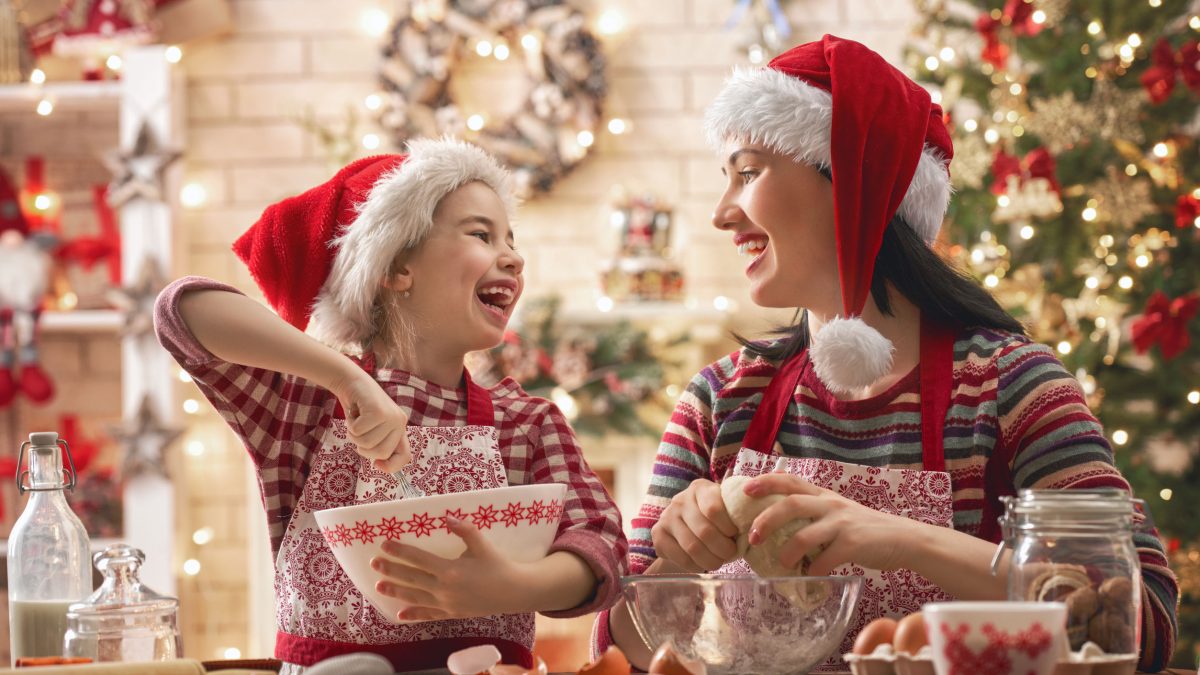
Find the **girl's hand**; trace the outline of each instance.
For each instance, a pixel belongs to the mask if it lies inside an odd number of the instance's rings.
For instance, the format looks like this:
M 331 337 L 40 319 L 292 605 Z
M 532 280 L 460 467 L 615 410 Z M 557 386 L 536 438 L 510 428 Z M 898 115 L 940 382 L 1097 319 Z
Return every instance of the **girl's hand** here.
M 727 514 L 719 485 L 704 479 L 695 479 L 685 489 L 674 496 L 653 527 L 651 534 L 657 556 L 688 572 L 704 572 L 714 570 L 737 557 L 737 528 Z
M 349 440 L 357 446 L 356 451 L 364 457 L 372 460 L 376 469 L 390 474 L 406 466 L 413 459 L 407 437 L 408 416 L 370 375 L 354 366 L 356 372 L 345 384 L 332 389 L 345 411 Z
M 426 621 L 534 611 L 538 609 L 525 606 L 529 582 L 523 574 L 523 565 L 509 560 L 484 538 L 475 526 L 454 518 L 446 518 L 446 527 L 463 540 L 467 547 L 459 558 L 450 560 L 393 540 L 386 541 L 382 546 L 383 555 L 373 558 L 370 566 L 384 577 L 376 583 L 376 590 L 382 594 L 406 602 L 409 606 L 397 614 L 398 619 L 408 621 Z
M 927 526 L 907 518 L 883 513 L 857 503 L 832 491 L 820 488 L 799 477 L 781 473 L 771 473 L 754 478 L 745 485 L 745 494 L 755 497 L 781 493 L 790 496 L 768 508 L 755 519 L 749 537 L 752 546 L 760 543 L 783 524 L 798 518 L 813 520 L 811 524 L 799 530 L 780 551 L 779 562 L 789 568 L 795 568 L 807 553 L 813 553 L 807 574 L 823 577 L 840 565 L 851 562 L 870 569 L 887 570 L 913 567 L 909 563 L 914 543 L 920 540 L 920 529 Z

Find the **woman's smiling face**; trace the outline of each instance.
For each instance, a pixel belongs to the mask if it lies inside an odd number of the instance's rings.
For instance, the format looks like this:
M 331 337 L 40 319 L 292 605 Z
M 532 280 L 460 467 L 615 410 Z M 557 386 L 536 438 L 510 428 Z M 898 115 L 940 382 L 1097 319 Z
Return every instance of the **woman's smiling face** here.
M 726 188 L 713 214 L 713 226 L 732 232 L 734 245 L 751 259 L 744 272 L 751 282 L 751 297 L 756 304 L 766 307 L 806 307 L 823 314 L 837 314 L 842 306 L 838 275 L 833 193 L 831 183 L 814 168 L 800 163 L 761 144 L 732 141 L 726 144 L 726 159 L 722 170 L 727 179 Z

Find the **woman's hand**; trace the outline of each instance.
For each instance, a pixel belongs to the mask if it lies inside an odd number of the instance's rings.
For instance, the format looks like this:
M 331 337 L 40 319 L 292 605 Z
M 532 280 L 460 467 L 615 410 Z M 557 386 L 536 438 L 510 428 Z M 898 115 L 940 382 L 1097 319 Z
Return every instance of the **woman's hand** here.
M 425 621 L 493 615 L 548 609 L 526 606 L 531 595 L 526 564 L 512 562 L 486 540 L 475 526 L 454 518 L 446 518 L 446 527 L 466 543 L 467 549 L 458 559 L 447 559 L 394 540 L 386 541 L 382 546 L 383 555 L 373 558 L 370 566 L 384 577 L 376 583 L 376 590 L 386 596 L 400 600 L 410 606 L 398 613 L 397 618 L 406 621 Z
M 704 572 L 714 570 L 737 557 L 738 530 L 727 513 L 719 485 L 704 479 L 695 479 L 682 491 L 674 496 L 653 527 L 651 534 L 657 556 L 688 572 Z
M 812 560 L 807 573 L 814 576 L 824 576 L 840 565 L 851 562 L 863 567 L 880 570 L 890 570 L 908 567 L 914 541 L 918 541 L 921 528 L 931 527 L 901 516 L 885 514 L 848 499 L 832 491 L 820 488 L 800 477 L 781 473 L 772 473 L 753 478 L 744 488 L 747 495 L 757 497 L 773 494 L 789 495 L 765 510 L 753 522 L 749 537 L 751 546 L 764 542 L 770 534 L 786 523 L 799 518 L 808 519 L 813 522 L 799 531 L 781 548 L 779 562 L 786 567 L 795 568 L 807 553 Z
M 349 440 L 354 443 L 359 454 L 372 461 L 376 469 L 391 474 L 411 462 L 412 456 L 407 437 L 408 416 L 370 375 L 356 366 L 350 365 L 355 370 L 342 382 L 331 389 L 345 410 Z

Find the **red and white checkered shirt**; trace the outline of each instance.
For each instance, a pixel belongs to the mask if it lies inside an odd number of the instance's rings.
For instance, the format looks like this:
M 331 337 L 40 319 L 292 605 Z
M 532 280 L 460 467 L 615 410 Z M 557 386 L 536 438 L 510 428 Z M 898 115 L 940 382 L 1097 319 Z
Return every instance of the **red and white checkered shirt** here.
M 336 402 L 331 392 L 299 377 L 219 360 L 202 346 L 183 322 L 178 310 L 179 298 L 188 291 L 212 289 L 241 293 L 233 287 L 200 277 L 185 277 L 166 287 L 157 298 L 154 320 L 159 341 L 192 377 L 204 395 L 243 442 L 257 468 L 263 503 L 266 511 L 273 553 L 277 553 L 289 520 L 299 500 L 314 457 Z M 568 484 L 563 517 L 551 551 L 568 550 L 586 561 L 598 579 L 597 591 L 585 605 L 546 615 L 560 617 L 577 616 L 609 607 L 618 597 L 620 576 L 626 573 L 627 544 L 617 507 L 585 460 L 572 428 L 554 403 L 525 393 L 515 381 L 506 379 L 490 388 L 500 449 L 510 485 L 556 482 Z M 425 426 L 465 426 L 467 421 L 465 392 L 439 386 L 401 370 L 377 369 L 373 376 L 409 415 L 410 424 Z

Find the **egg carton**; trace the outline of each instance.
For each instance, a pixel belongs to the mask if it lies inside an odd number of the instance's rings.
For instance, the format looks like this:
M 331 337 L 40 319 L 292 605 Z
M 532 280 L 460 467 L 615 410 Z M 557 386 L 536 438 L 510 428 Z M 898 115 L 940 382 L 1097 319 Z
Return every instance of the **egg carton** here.
M 844 654 L 843 658 L 850 668 L 852 675 L 936 675 L 929 648 L 925 647 L 914 655 L 906 653 L 894 653 L 887 644 L 869 654 Z

